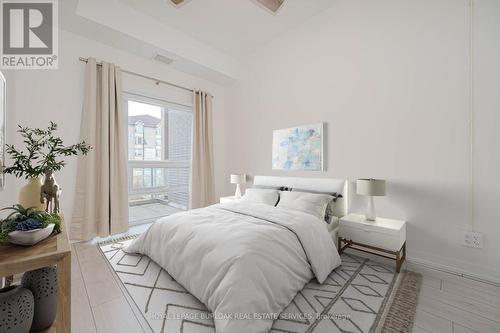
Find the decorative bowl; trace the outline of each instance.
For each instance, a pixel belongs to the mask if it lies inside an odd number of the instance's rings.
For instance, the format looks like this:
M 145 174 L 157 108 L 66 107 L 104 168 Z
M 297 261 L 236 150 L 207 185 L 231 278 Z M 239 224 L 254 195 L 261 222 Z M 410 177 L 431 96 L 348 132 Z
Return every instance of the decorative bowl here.
M 48 226 L 42 229 L 37 229 L 26 231 L 13 231 L 8 234 L 8 238 L 9 242 L 15 244 L 19 245 L 30 246 L 35 244 L 50 236 L 53 231 L 55 224 L 49 224 Z

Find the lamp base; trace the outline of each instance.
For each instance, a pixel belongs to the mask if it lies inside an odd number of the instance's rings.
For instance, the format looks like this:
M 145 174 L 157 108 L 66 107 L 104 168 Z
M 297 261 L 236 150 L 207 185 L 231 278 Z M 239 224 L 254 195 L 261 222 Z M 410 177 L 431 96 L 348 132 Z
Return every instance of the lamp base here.
M 376 221 L 376 213 L 374 203 L 374 198 L 373 196 L 369 196 L 369 197 L 366 210 L 365 215 L 366 220 L 371 221 Z
M 238 200 L 239 199 L 242 197 L 241 191 L 240 184 L 236 184 L 236 187 L 235 196 Z

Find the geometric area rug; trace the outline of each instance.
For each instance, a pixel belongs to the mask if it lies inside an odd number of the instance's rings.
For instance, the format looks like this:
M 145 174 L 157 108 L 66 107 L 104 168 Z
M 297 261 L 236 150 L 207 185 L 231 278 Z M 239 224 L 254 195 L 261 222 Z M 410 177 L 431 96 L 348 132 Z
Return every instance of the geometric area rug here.
M 350 254 L 342 253 L 342 264 L 332 272 L 324 283 L 320 284 L 313 278 L 296 296 L 274 323 L 271 332 L 279 333 L 386 332 L 411 332 L 420 286 L 421 278 L 418 274 L 407 272 L 396 274 L 393 266 L 387 266 L 371 260 Z M 164 270 L 147 256 L 125 253 L 121 249 L 133 239 L 122 239 L 100 244 L 101 250 L 153 332 L 158 333 L 215 333 L 215 328 L 210 311 L 197 299 L 187 291 Z

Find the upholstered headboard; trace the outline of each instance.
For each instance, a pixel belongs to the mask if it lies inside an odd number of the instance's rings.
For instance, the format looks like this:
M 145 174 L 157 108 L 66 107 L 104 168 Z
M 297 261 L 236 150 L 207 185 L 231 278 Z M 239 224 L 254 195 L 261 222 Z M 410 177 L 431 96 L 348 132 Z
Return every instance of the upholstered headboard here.
M 277 187 L 285 186 L 294 189 L 300 189 L 309 191 L 313 191 L 329 193 L 336 193 L 343 196 L 336 201 L 337 215 L 340 217 L 348 213 L 348 181 L 344 179 L 326 178 L 287 177 L 269 176 L 254 176 L 253 181 L 254 186 L 260 186 Z

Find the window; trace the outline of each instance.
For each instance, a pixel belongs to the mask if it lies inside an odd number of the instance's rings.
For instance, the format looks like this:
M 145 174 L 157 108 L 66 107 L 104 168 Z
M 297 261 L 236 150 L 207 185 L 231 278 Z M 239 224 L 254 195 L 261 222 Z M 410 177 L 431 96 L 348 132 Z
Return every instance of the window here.
M 177 105 L 172 103 L 125 94 L 125 105 L 128 115 L 128 150 L 129 160 L 128 164 L 129 180 L 129 206 L 130 224 L 136 224 L 148 222 L 155 220 L 159 217 L 171 214 L 178 211 L 187 209 L 189 204 L 189 192 L 191 149 L 192 113 L 190 107 Z
M 142 134 L 144 131 L 144 125 L 140 122 L 138 122 L 135 126 L 135 132 L 139 134 Z
M 143 155 L 143 150 L 141 149 L 135 149 L 134 153 L 134 157 L 136 157 L 133 159 L 137 159 L 137 157 L 142 157 L 139 159 L 142 159 Z

